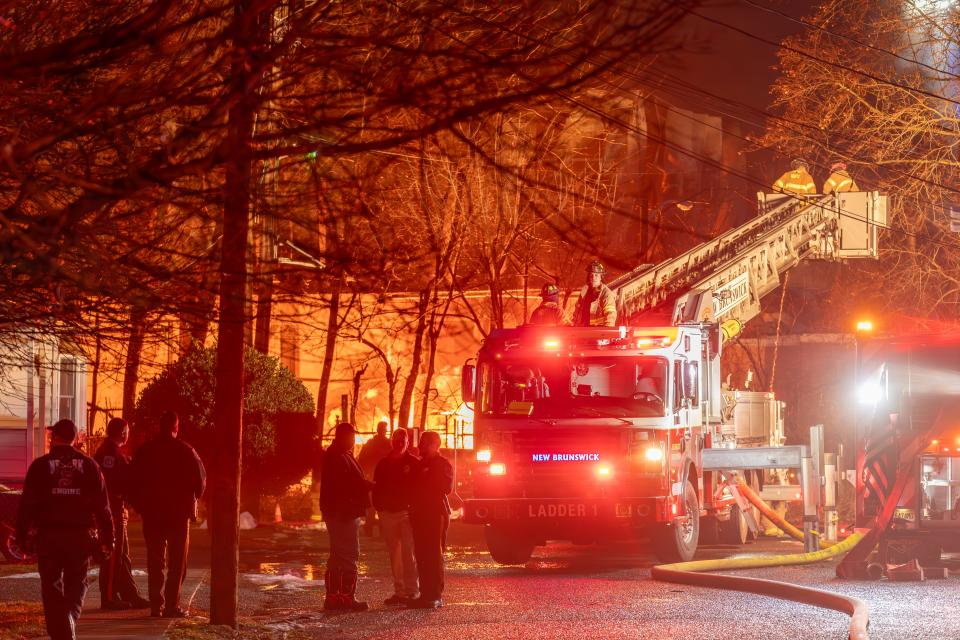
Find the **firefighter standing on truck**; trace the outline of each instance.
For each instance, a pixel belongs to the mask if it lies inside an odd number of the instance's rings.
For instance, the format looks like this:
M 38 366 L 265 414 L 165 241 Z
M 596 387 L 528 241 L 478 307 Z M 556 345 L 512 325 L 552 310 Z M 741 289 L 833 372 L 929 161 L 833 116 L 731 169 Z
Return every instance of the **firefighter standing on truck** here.
M 151 602 L 141 596 L 132 575 L 127 528 L 128 517 L 127 506 L 130 487 L 130 457 L 122 450 L 129 437 L 129 424 L 121 418 L 112 418 L 106 428 L 107 437 L 94 454 L 94 458 L 99 465 L 106 483 L 114 525 L 115 552 L 100 565 L 99 582 L 102 609 L 148 608 Z
M 532 312 L 529 321 L 530 324 L 541 325 L 565 325 L 569 323 L 564 312 L 559 303 L 560 290 L 555 284 L 549 283 L 543 285 L 540 295 L 542 300 L 541 304 Z
M 54 640 L 72 640 L 76 638 L 76 626 L 80 617 L 87 588 L 87 573 L 91 556 L 108 557 L 113 550 L 113 526 L 104 479 L 95 461 L 74 448 L 79 433 L 76 425 L 69 419 L 63 419 L 47 429 L 51 432 L 50 452 L 32 462 L 26 476 L 17 516 L 16 537 L 18 544 L 26 551 L 36 547 L 44 613 L 48 636 Z
M 808 163 L 802 159 L 795 159 L 791 164 L 791 170 L 785 173 L 774 183 L 773 190 L 779 192 L 797 194 L 816 194 L 816 189 L 814 181 L 808 170 Z
M 856 183 L 847 171 L 847 165 L 843 162 L 836 162 L 831 167 L 831 174 L 823 186 L 823 193 L 828 194 L 832 192 L 843 192 L 860 191 Z
M 611 327 L 616 326 L 617 313 L 613 292 L 602 282 L 605 269 L 599 261 L 594 261 L 587 267 L 587 283 L 581 290 L 574 317 L 574 326 L 602 326 Z

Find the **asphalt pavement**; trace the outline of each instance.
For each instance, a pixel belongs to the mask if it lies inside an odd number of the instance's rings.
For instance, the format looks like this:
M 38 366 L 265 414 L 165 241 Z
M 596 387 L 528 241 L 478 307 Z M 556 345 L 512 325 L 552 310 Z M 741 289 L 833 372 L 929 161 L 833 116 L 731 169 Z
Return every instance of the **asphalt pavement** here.
M 258 538 L 259 551 L 250 544 L 243 554 L 243 609 L 257 623 L 295 637 L 378 639 L 394 638 L 427 639 L 545 638 L 720 639 L 771 638 L 846 639 L 849 618 L 841 613 L 755 595 L 663 583 L 651 580 L 650 571 L 655 561 L 640 543 L 580 546 L 557 543 L 536 550 L 533 560 L 523 567 L 500 567 L 484 551 L 481 531 L 455 522 L 451 529 L 444 608 L 437 611 L 413 611 L 382 606 L 382 600 L 393 593 L 387 560 L 378 539 L 362 539 L 363 568 L 358 597 L 370 601 L 372 612 L 328 615 L 321 613 L 323 564 L 326 546 L 324 534 L 312 533 L 318 546 L 302 549 L 303 533 L 296 537 L 298 543 L 269 544 L 269 538 Z M 871 638 L 883 640 L 960 638 L 960 612 L 954 604 L 960 592 L 960 578 L 920 583 L 850 582 L 834 578 L 834 562 L 809 566 L 758 570 L 743 573 L 853 594 L 867 601 L 871 608 Z M 700 550 L 698 558 L 716 558 L 758 553 L 773 554 L 801 552 L 803 546 L 796 542 L 767 539 L 741 548 L 717 546 Z M 201 607 L 207 594 L 202 586 L 196 600 Z M 274 534 L 290 541 L 291 532 Z M 298 546 L 300 551 L 283 551 Z
M 639 543 L 580 546 L 556 543 L 537 550 L 532 561 L 521 567 L 499 567 L 485 553 L 479 529 L 456 523 L 451 527 L 444 608 L 433 612 L 382 606 L 382 600 L 393 593 L 387 560 L 379 539 L 362 538 L 362 574 L 357 596 L 370 602 L 373 610 L 365 613 L 323 614 L 322 609 L 326 535 L 318 529 L 263 528 L 242 533 L 240 610 L 247 629 L 240 637 L 276 638 L 409 639 L 565 639 L 606 638 L 706 640 L 764 638 L 845 639 L 849 619 L 840 613 L 755 595 L 661 583 L 649 578 L 654 560 Z M 828 589 L 860 597 L 870 605 L 870 633 L 873 640 L 960 639 L 960 577 L 920 583 L 861 582 L 843 581 L 834 578 L 832 562 L 809 566 L 745 571 L 740 573 Z M 99 597 L 93 582 L 82 637 L 136 637 L 136 614 L 95 613 Z M 191 610 L 202 618 L 209 606 L 205 567 L 210 549 L 206 531 L 194 531 L 189 578 L 197 587 Z M 759 553 L 788 553 L 802 550 L 797 542 L 768 540 L 741 548 L 717 546 L 700 550 L 699 557 L 712 558 Z M 38 579 L 0 577 L 0 599 L 38 599 Z M 141 562 L 140 540 L 134 535 L 134 563 Z M 115 636 L 89 635 L 96 629 L 114 629 Z

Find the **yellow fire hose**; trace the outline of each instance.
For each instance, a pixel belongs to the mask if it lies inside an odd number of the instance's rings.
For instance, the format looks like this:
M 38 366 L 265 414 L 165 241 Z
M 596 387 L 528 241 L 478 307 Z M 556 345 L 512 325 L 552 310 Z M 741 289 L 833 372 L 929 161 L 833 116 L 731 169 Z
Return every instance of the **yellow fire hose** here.
M 868 640 L 868 609 L 866 603 L 859 599 L 827 591 L 759 578 L 701 573 L 713 571 L 808 564 L 838 556 L 852 549 L 863 536 L 864 532 L 856 532 L 843 541 L 816 552 L 687 562 L 655 566 L 652 570 L 652 578 L 659 580 L 676 583 L 754 593 L 840 611 L 850 615 L 849 640 Z M 754 491 L 741 483 L 738 488 L 751 503 L 758 507 L 764 515 L 793 537 L 802 539 L 803 533 L 777 514 Z
M 803 532 L 788 521 L 775 511 L 767 504 L 760 497 L 750 486 L 737 479 L 737 490 L 760 510 L 764 516 L 793 538 L 803 541 L 804 537 Z M 832 547 L 836 543 L 820 540 L 820 547 Z

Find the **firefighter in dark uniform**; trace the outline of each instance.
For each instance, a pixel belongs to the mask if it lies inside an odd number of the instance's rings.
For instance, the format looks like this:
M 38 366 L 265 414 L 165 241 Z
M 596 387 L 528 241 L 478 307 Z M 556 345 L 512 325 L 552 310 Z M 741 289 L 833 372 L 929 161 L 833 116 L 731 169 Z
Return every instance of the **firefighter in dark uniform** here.
M 112 418 L 107 425 L 107 438 L 96 451 L 94 458 L 99 465 L 105 480 L 109 496 L 111 512 L 113 516 L 115 550 L 109 559 L 100 564 L 99 583 L 101 595 L 101 608 L 108 609 L 147 608 L 151 602 L 141 596 L 132 574 L 127 529 L 128 516 L 127 505 L 130 480 L 130 459 L 123 449 L 129 439 L 129 427 L 127 421 L 120 418 Z
M 198 455 L 192 447 L 178 438 L 179 421 L 176 413 L 169 411 L 160 416 L 159 433 L 138 449 L 131 464 L 131 503 L 143 518 L 143 533 L 147 549 L 147 569 L 151 616 L 175 618 L 185 617 L 188 613 L 180 608 L 181 587 L 186 573 L 190 522 L 196 519 L 197 502 L 204 493 L 206 481 L 205 469 Z M 164 577 L 165 560 L 167 572 Z
M 543 285 L 540 295 L 543 302 L 534 310 L 530 317 L 529 323 L 537 325 L 565 325 L 569 323 L 563 310 L 559 303 L 560 290 L 555 284 L 550 283 Z
M 323 456 L 321 475 L 320 509 L 328 532 L 330 549 L 325 577 L 326 595 L 324 606 L 325 611 L 362 611 L 368 608 L 367 603 L 354 599 L 358 579 L 360 518 L 365 515 L 370 504 L 369 492 L 373 485 L 364 478 L 360 465 L 353 456 L 356 434 L 352 424 L 344 422 L 336 425 L 334 440 Z
M 113 527 L 105 482 L 95 461 L 74 448 L 79 431 L 73 421 L 64 419 L 51 426 L 51 444 L 49 453 L 33 461 L 28 470 L 19 507 L 16 528 L 17 541 L 24 550 L 36 548 L 43 606 L 48 635 L 55 640 L 76 639 L 76 625 L 80 617 L 87 588 L 86 578 L 91 556 L 108 557 L 113 549 Z
M 409 604 L 411 608 L 435 609 L 442 606 L 442 594 L 444 587 L 444 568 L 443 551 L 445 534 L 451 510 L 446 496 L 453 490 L 454 476 L 451 464 L 439 454 L 441 442 L 439 434 L 432 431 L 424 431 L 420 437 L 420 448 L 421 460 L 414 471 L 410 513 L 419 578 L 420 597 Z

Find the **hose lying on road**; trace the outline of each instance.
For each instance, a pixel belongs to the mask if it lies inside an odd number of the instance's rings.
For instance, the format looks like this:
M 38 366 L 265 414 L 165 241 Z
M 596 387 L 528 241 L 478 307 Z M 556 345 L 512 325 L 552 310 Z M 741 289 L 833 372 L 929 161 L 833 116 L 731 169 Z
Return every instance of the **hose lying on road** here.
M 713 571 L 807 564 L 835 557 L 852 549 L 864 534 L 858 531 L 843 541 L 816 552 L 789 554 L 773 556 L 758 556 L 716 560 L 705 560 L 654 566 L 651 573 L 654 579 L 675 583 L 747 592 L 789 600 L 842 612 L 850 615 L 849 640 L 868 640 L 868 609 L 866 603 L 857 598 L 822 590 L 759 578 L 703 573 Z M 751 489 L 742 493 L 769 518 L 793 536 L 796 531 L 802 540 L 802 533 L 772 510 Z

